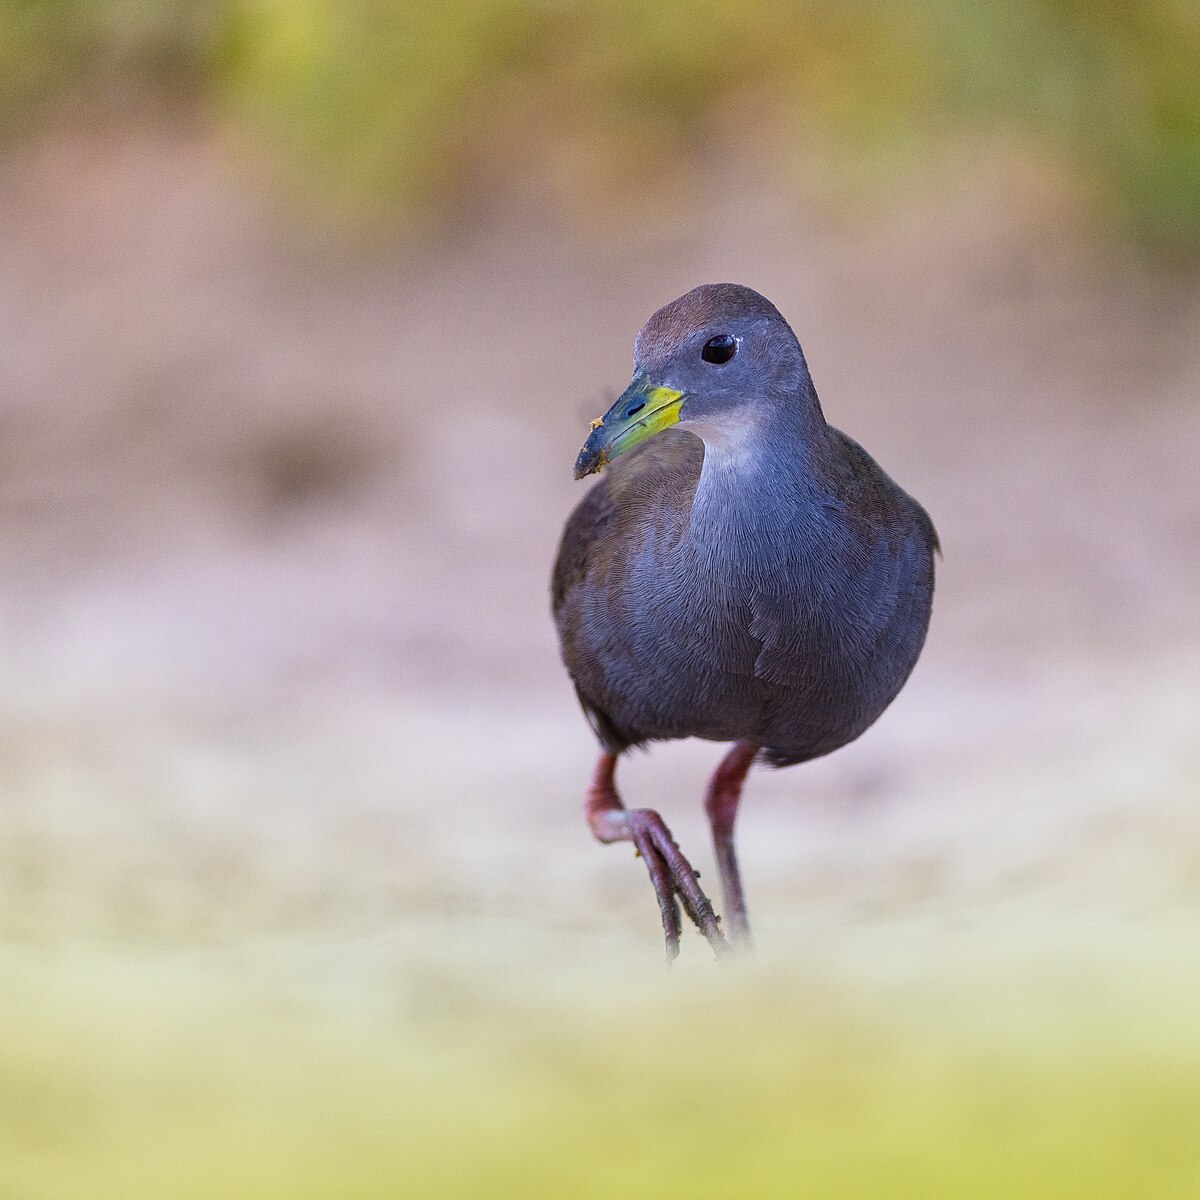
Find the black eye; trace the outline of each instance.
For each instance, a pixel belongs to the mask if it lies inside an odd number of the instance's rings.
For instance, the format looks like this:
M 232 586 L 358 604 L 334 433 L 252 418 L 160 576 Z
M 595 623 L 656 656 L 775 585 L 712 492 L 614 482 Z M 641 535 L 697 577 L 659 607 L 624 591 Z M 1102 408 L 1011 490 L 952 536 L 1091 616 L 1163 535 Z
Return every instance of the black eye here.
M 737 339 L 733 335 L 727 334 L 720 334 L 709 339 L 705 344 L 702 350 L 702 357 L 704 361 L 719 365 L 726 363 L 735 355 L 738 347 Z

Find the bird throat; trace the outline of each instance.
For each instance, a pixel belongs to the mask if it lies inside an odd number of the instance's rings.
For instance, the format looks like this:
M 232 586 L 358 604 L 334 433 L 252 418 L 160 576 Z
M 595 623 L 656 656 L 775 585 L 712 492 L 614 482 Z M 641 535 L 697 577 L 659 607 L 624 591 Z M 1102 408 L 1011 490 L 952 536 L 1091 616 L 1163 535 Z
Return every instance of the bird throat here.
M 761 425 L 751 423 L 696 430 L 704 442 L 704 457 L 689 519 L 689 527 L 693 540 L 709 554 L 741 553 L 758 547 L 794 543 L 798 525 L 808 526 L 820 509 L 820 498 L 808 465 L 812 450 L 801 431 L 785 419 Z

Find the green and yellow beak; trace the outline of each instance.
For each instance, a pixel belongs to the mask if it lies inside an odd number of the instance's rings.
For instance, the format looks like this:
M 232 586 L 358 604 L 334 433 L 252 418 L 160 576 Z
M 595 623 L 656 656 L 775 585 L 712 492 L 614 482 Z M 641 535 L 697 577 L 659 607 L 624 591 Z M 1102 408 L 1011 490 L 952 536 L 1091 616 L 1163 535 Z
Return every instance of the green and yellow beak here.
M 603 417 L 593 422 L 592 431 L 580 452 L 574 468 L 574 476 L 577 481 L 602 469 L 607 463 L 679 420 L 683 394 L 673 389 L 653 385 L 647 375 L 636 375 L 628 387 Z

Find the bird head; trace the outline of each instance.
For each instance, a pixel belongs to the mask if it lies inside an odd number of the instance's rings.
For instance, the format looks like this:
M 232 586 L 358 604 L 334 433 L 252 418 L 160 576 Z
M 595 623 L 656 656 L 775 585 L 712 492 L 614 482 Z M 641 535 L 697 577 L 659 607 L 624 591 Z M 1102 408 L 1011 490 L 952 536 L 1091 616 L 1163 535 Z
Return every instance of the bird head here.
M 634 373 L 629 385 L 604 416 L 597 420 L 575 463 L 576 480 L 598 471 L 609 462 L 673 424 L 690 429 L 706 440 L 736 436 L 758 423 L 777 404 L 817 403 L 804 357 L 796 337 L 778 310 L 759 293 L 737 284 L 709 284 L 698 287 L 657 311 L 640 331 L 634 345 Z

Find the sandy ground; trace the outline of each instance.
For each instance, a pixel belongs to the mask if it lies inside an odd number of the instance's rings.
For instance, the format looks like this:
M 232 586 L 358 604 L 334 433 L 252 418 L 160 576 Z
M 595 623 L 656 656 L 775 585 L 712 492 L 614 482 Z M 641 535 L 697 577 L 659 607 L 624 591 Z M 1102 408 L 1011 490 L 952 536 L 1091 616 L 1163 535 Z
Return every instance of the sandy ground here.
M 577 807 L 594 748 L 557 661 L 545 590 L 558 529 L 580 491 L 569 471 L 587 422 L 626 381 L 632 335 L 653 308 L 704 279 L 735 278 L 768 293 L 797 326 L 830 419 L 861 440 L 933 513 L 945 548 L 929 647 L 903 698 L 861 742 L 821 763 L 753 778 L 742 823 L 743 860 L 765 957 L 863 941 L 866 959 L 908 920 L 948 929 L 1027 909 L 1080 921 L 1181 919 L 1200 902 L 1200 490 L 1194 464 L 1200 425 L 1200 299 L 1194 285 L 1091 250 L 1093 231 L 1061 179 L 1011 155 L 957 163 L 864 217 L 726 176 L 673 212 L 638 224 L 568 229 L 528 208 L 449 222 L 444 238 L 412 250 L 349 247 L 279 215 L 242 176 L 233 151 L 193 131 L 52 129 L 0 165 L 0 564 L 3 570 L 0 934 L 41 953 L 71 943 L 143 952 L 192 946 L 237 956 L 265 944 L 373 945 L 411 981 L 481 956 L 565 969 L 581 957 L 658 959 L 655 911 L 637 863 L 589 839 Z M 711 863 L 697 798 L 716 746 L 663 746 L 624 769 L 628 797 L 660 806 L 702 871 Z

